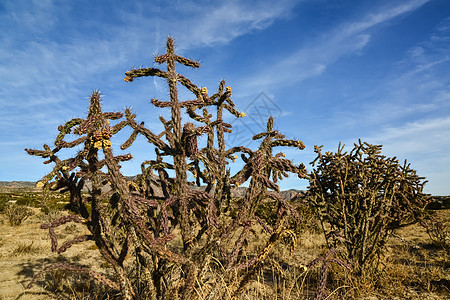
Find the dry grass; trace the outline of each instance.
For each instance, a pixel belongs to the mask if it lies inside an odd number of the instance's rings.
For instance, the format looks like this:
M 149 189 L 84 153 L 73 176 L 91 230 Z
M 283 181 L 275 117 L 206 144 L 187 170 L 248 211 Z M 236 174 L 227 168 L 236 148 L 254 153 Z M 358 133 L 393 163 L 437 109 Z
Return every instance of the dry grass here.
M 12 256 L 16 256 L 31 255 L 39 253 L 45 248 L 38 246 L 36 246 L 34 245 L 34 241 L 31 241 L 31 243 L 19 242 L 15 248 L 13 250 L 11 254 Z

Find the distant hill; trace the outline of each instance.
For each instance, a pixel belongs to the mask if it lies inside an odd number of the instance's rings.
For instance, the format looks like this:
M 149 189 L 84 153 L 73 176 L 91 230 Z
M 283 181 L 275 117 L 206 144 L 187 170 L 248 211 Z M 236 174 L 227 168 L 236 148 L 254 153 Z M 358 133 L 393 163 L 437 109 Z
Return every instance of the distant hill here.
M 7 187 L 16 188 L 14 187 L 20 188 L 31 187 L 35 187 L 36 183 L 37 182 L 23 181 L 0 181 L 0 187 Z
M 35 189 L 36 182 L 24 181 L 10 181 L 12 182 L 4 181 L 0 181 L 0 187 L 4 192 L 8 191 L 19 190 L 25 190 L 23 189 L 30 190 Z M 281 196 L 285 199 L 292 199 L 305 192 L 303 191 L 294 189 L 290 189 L 285 191 L 281 191 Z M 232 194 L 237 197 L 245 195 L 246 187 L 240 187 L 232 189 Z M 133 179 L 133 177 L 129 177 L 128 179 Z M 91 185 L 87 184 L 87 188 Z

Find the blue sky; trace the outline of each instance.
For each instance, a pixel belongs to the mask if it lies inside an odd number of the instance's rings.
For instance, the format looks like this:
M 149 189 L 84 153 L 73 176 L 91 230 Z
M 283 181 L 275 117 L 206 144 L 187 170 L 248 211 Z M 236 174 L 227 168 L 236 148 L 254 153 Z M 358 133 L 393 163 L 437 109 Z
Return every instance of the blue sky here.
M 229 136 L 229 143 L 240 141 L 255 147 L 248 139 L 260 129 L 268 115 L 275 116 L 275 126 L 288 137 L 303 140 L 307 149 L 283 151 L 296 162 L 308 165 L 314 158 L 313 145 L 324 145 L 325 151 L 336 151 L 339 142 L 346 144 L 348 151 L 358 139 L 374 144 L 383 144 L 383 154 L 408 160 L 419 175 L 427 177 L 426 192 L 438 195 L 450 195 L 450 0 L 361 1 L 307 0 L 257 1 L 101 1 L 1 0 L 0 5 L 0 123 L 0 180 L 38 180 L 51 169 L 41 159 L 27 155 L 23 148 L 41 148 L 43 143 L 51 144 L 58 132 L 57 126 L 75 117 L 83 117 L 87 111 L 88 99 L 93 89 L 102 91 L 104 111 L 120 111 L 129 106 L 154 133 L 162 129 L 157 116 L 168 113 L 150 105 L 150 98 L 167 99 L 168 93 L 164 80 L 147 78 L 128 83 L 123 80 L 125 71 L 133 67 L 154 67 L 153 56 L 164 53 L 167 35 L 175 37 L 178 54 L 200 61 L 201 68 L 194 70 L 180 66 L 176 70 L 213 94 L 222 78 L 232 87 L 234 101 L 239 109 L 247 114 L 247 118 L 236 120 L 229 116 L 227 120 L 235 125 L 234 133 Z M 128 151 L 135 155 L 133 161 L 123 164 L 123 171 L 128 175 L 138 173 L 140 161 L 152 158 L 153 150 L 141 137 Z M 281 188 L 305 188 L 307 182 L 291 177 L 282 182 Z M 191 95 L 181 92 L 181 100 L 192 99 Z M 120 136 L 112 143 L 116 147 L 121 143 Z

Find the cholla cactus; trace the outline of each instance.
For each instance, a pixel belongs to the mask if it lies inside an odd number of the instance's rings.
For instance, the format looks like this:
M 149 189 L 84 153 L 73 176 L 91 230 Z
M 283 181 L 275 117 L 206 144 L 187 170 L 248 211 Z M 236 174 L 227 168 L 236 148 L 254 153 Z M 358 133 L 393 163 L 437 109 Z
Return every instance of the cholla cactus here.
M 70 193 L 72 215 L 41 226 L 50 232 L 52 251 L 61 253 L 76 243 L 94 241 L 103 257 L 114 269 L 116 276 L 96 273 L 83 267 L 68 265 L 50 265 L 45 270 L 57 268 L 90 274 L 92 278 L 114 289 L 119 289 L 124 299 L 141 298 L 159 299 L 163 297 L 191 299 L 198 285 L 202 285 L 203 297 L 222 297 L 230 291 L 237 295 L 257 270 L 263 266 L 264 259 L 276 243 L 286 239 L 294 246 L 296 237 L 291 225 L 300 219 L 293 205 L 280 197 L 277 182 L 291 172 L 304 177 L 304 165 L 295 166 L 280 153 L 273 155 L 271 148 L 281 146 L 304 148 L 303 142 L 289 140 L 273 129 L 273 118 L 269 119 L 266 132 L 256 135 L 253 139 L 262 139 L 260 148 L 255 151 L 239 146 L 226 149 L 225 132 L 231 132 L 231 125 L 224 122 L 223 114 L 227 111 L 236 117 L 245 117 L 244 113 L 237 111 L 231 97 L 231 87 L 225 87 L 225 81 L 220 82 L 218 92 L 210 97 L 206 87 L 200 88 L 175 70 L 176 63 L 195 68 L 199 68 L 200 63 L 175 55 L 173 38 L 168 38 L 166 53 L 155 58 L 156 63 L 167 65 L 167 71 L 155 68 L 135 69 L 126 72 L 125 82 L 133 82 L 137 77 L 155 76 L 168 80 L 170 100 L 165 101 L 152 99 L 151 103 L 159 108 L 171 110 L 170 120 L 159 117 L 165 129 L 159 133 L 152 132 L 127 108 L 124 113 L 102 113 L 99 92 L 92 93 L 88 116 L 84 119 L 74 119 L 59 127 L 60 133 L 56 139 L 54 149 L 44 144 L 44 150 L 25 150 L 30 154 L 46 158 L 56 166 L 42 181 L 47 189 L 66 191 Z M 131 154 L 114 156 L 111 139 L 126 126 L 132 129 L 131 136 L 120 146 L 123 151 L 134 143 L 138 135 L 144 136 L 154 149 L 156 158 L 141 162 L 141 173 L 133 181 L 120 174 L 120 163 L 132 159 Z M 54 229 L 68 222 L 85 224 L 90 233 L 59 245 Z M 261 253 L 246 253 L 246 241 L 256 226 L 262 226 L 268 235 L 262 238 L 266 244 Z M 256 210 L 267 198 L 275 202 L 277 221 L 273 224 L 255 214 Z M 249 180 L 249 186 L 243 198 L 233 202 L 230 189 Z M 81 145 L 85 147 L 72 158 L 61 161 L 57 155 L 60 150 Z M 236 159 L 239 152 L 245 163 L 244 168 L 232 177 L 227 165 Z M 220 262 L 224 269 L 222 275 L 228 288 L 219 292 L 216 287 L 224 283 L 218 281 L 212 261 Z M 193 100 L 182 101 L 178 100 L 178 83 L 193 93 Z M 231 218 L 230 206 L 242 203 L 239 208 L 241 212 L 237 218 Z M 207 133 L 207 141 L 204 147 L 199 147 L 197 137 Z M 69 132 L 81 136 L 73 141 L 64 141 Z M 189 120 L 182 122 L 182 110 L 186 110 Z M 188 171 L 195 177 L 195 183 L 188 182 Z M 82 194 L 86 185 L 90 195 Z M 115 125 L 110 125 L 110 120 L 118 120 Z M 194 189 L 194 184 L 206 187 Z M 224 247 L 233 242 L 234 248 Z M 214 109 L 215 117 L 209 112 Z
M 373 145 L 359 141 L 349 153 L 343 151 L 344 147 L 340 144 L 336 153 L 331 152 L 321 153 L 321 147 L 315 147 L 315 152 L 319 155 L 311 164 L 316 167 L 310 175 L 310 188 L 309 202 L 316 210 L 322 223 L 326 239 L 330 247 L 336 247 L 343 246 L 348 257 L 352 262 L 355 272 L 359 274 L 369 268 L 373 268 L 377 257 L 382 253 L 386 240 L 396 227 L 417 221 L 429 199 L 423 192 L 423 187 L 426 182 L 406 163 L 400 165 L 396 157 L 390 158 L 381 155 L 381 146 Z
M 115 157 L 112 155 L 110 137 L 122 128 L 119 126 L 111 128 L 109 124 L 109 120 L 121 118 L 123 114 L 117 113 L 102 113 L 100 103 L 100 92 L 93 92 L 90 99 L 89 113 L 86 119 L 74 119 L 59 127 L 60 133 L 56 139 L 55 147 L 52 151 L 49 146 L 44 145 L 44 150 L 26 150 L 29 154 L 49 158 L 47 162 L 55 162 L 55 168 L 42 180 L 47 188 L 54 190 L 70 191 L 71 198 L 70 208 L 75 212 L 79 212 L 82 219 L 75 216 L 63 217 L 50 224 L 45 224 L 40 227 L 49 231 L 52 242 L 52 251 L 62 253 L 74 244 L 90 240 L 94 241 L 105 259 L 113 266 L 119 279 L 124 298 L 131 299 L 134 294 L 132 290 L 123 265 L 124 258 L 122 253 L 128 248 L 128 242 L 113 243 L 111 224 L 105 222 L 105 216 L 102 212 L 105 208 L 102 202 L 102 187 L 108 182 L 113 182 L 114 190 L 118 193 L 122 192 L 128 193 L 127 188 L 115 186 L 124 183 L 124 177 L 120 175 L 118 162 L 131 159 L 132 155 L 127 155 Z M 75 238 L 74 240 L 66 242 L 59 248 L 57 248 L 57 238 L 53 228 L 57 227 L 68 222 L 85 223 L 91 234 Z M 73 158 L 60 160 L 56 154 L 63 148 L 72 148 L 84 142 L 84 149 Z M 91 182 L 90 197 L 82 198 L 81 191 L 85 181 Z M 72 132 L 74 126 L 73 134 L 82 136 L 70 143 L 63 140 L 66 135 Z M 104 165 L 108 166 L 109 173 L 105 174 L 100 170 Z M 103 151 L 105 159 L 99 160 L 98 151 Z M 86 206 L 88 201 L 91 207 L 90 213 Z M 76 173 L 69 174 L 70 171 L 76 171 Z

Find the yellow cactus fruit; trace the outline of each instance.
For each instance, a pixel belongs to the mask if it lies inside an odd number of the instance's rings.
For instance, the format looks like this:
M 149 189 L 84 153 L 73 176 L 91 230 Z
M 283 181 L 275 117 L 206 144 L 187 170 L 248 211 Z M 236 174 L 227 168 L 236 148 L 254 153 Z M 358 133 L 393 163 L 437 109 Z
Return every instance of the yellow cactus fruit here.
M 232 93 L 231 92 L 231 87 L 229 86 L 226 87 L 226 92 Z
M 245 113 L 241 112 L 239 115 L 239 117 L 243 118 L 244 116 L 245 118 Z
M 203 94 L 207 94 L 208 92 L 207 88 L 205 87 L 204 86 L 201 90 L 202 95 Z
M 286 157 L 286 154 L 282 153 L 282 156 L 285 157 Z
M 100 141 L 102 140 L 98 141 L 94 143 L 94 148 L 99 149 L 102 147 L 102 141 Z
M 44 185 L 45 184 L 41 181 L 38 181 L 36 184 L 36 188 L 42 188 Z
M 61 169 L 65 171 L 69 170 L 70 168 L 67 166 L 63 166 Z
M 104 140 L 103 142 L 103 146 L 107 149 L 111 147 L 111 142 L 108 140 Z
M 239 187 L 239 183 L 237 181 L 235 184 L 235 187 Z

